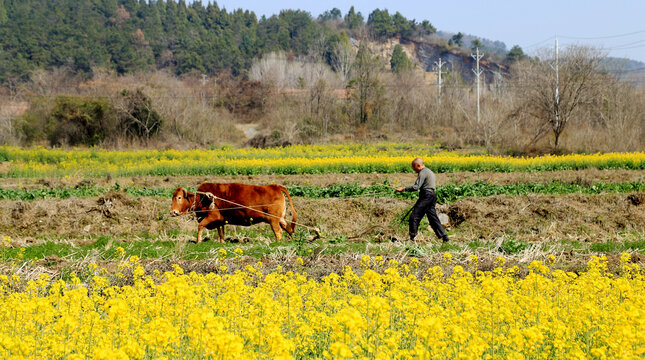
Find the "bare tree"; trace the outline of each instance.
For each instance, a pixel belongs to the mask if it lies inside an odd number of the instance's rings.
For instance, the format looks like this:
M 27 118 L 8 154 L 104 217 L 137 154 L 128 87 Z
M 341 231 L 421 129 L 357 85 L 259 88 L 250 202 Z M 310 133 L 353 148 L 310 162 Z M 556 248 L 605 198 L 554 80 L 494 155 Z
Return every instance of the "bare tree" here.
M 0 96 L 0 144 L 11 144 L 17 142 L 18 136 L 15 132 L 13 121 L 12 111 L 11 107 L 11 103 L 8 98 Z
M 604 143 L 612 145 L 604 151 L 634 151 L 641 150 L 644 142 L 645 134 L 645 122 L 644 118 L 645 110 L 645 102 L 644 93 L 635 89 L 633 85 L 619 80 L 609 79 L 598 104 L 593 109 L 599 120 L 601 129 L 595 130 L 606 135 Z
M 283 52 L 266 54 L 262 59 L 258 59 L 253 62 L 249 75 L 250 79 L 254 81 L 259 81 L 265 84 L 271 84 L 278 89 L 291 89 L 314 84 L 320 79 L 325 79 L 326 81 L 333 82 L 335 76 L 329 66 L 319 61 L 302 58 L 289 61 Z
M 522 62 L 517 68 L 520 92 L 523 99 L 519 107 L 514 110 L 515 114 L 526 113 L 539 122 L 534 142 L 551 130 L 554 138 L 554 150 L 560 145 L 560 139 L 570 120 L 580 105 L 590 102 L 595 97 L 593 83 L 598 73 L 597 67 L 604 56 L 600 51 L 588 47 L 572 46 L 565 49 L 558 60 L 558 80 L 552 66 L 555 66 L 554 55 L 553 51 L 545 51 L 539 59 Z
M 54 96 L 61 93 L 65 94 L 69 94 L 73 84 L 76 80 L 71 69 L 65 66 L 61 66 L 50 70 L 38 69 L 31 72 L 30 77 L 30 81 L 24 85 L 24 90 L 28 93 L 33 93 L 48 96 Z
M 162 123 L 162 118 L 153 108 L 149 97 L 142 92 L 141 88 L 134 91 L 123 90 L 121 93 L 122 99 L 114 105 L 120 119 L 120 123 L 124 130 L 129 136 L 147 141 L 160 130 Z
M 348 85 L 353 91 L 352 96 L 355 101 L 358 108 L 357 115 L 359 124 L 363 124 L 367 123 L 382 105 L 380 101 L 383 87 L 379 79 L 379 76 L 382 66 L 380 59 L 372 56 L 366 44 L 362 42 L 359 48 L 354 65 L 353 72 L 354 76 Z
M 331 66 L 336 72 L 338 74 L 343 85 L 345 85 L 350 77 L 351 71 L 353 65 L 354 57 L 354 51 L 349 41 L 344 41 L 347 38 L 343 38 L 343 40 L 337 43 L 334 48 L 333 52 L 331 56 Z

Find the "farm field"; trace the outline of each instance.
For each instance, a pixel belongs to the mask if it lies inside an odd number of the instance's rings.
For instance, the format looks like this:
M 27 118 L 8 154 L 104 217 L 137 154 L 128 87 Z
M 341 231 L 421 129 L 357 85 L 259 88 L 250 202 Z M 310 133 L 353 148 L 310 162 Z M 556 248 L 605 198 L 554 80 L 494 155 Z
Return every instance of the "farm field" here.
M 0 148 L 0 282 L 0 334 L 20 334 L 25 346 L 0 336 L 0 356 L 60 358 L 154 358 L 232 358 L 348 358 L 639 358 L 645 354 L 645 306 L 645 153 L 576 155 L 529 158 L 493 157 L 473 152 L 446 153 L 435 147 L 415 144 L 379 144 L 375 145 L 300 146 L 263 150 L 222 148 L 205 151 L 143 151 L 123 152 Z M 171 192 L 179 185 L 194 190 L 203 181 L 286 185 L 293 198 L 299 224 L 319 228 L 322 236 L 317 239 L 308 227 L 297 226 L 295 236 L 276 243 L 268 225 L 226 228 L 226 244 L 211 240 L 194 245 L 197 225 L 192 216 L 170 217 Z M 447 216 L 451 242 L 442 245 L 423 220 L 416 242 L 408 242 L 405 214 L 417 198 L 415 193 L 396 194 L 391 187 L 412 185 L 416 177 L 408 165 L 415 156 L 423 156 L 431 170 L 437 170 L 437 210 Z M 39 315 L 33 311 L 41 305 L 48 309 Z M 609 334 L 621 332 L 620 340 Z M 45 337 L 35 336 L 36 327 Z M 216 239 L 216 230 L 206 235 Z

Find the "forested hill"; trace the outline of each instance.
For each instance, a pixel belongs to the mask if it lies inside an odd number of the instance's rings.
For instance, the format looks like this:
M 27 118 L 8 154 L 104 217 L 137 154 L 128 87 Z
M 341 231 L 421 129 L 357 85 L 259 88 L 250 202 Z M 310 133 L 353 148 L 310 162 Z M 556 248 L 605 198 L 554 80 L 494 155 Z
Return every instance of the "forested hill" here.
M 184 1 L 102 0 L 0 0 L 0 82 L 25 80 L 35 68 L 52 68 L 65 66 L 82 75 L 90 75 L 93 67 L 106 67 L 124 73 L 145 69 L 169 69 L 180 75 L 194 70 L 212 75 L 222 70 L 230 69 L 234 75 L 245 74 L 254 58 L 266 53 L 280 50 L 294 56 L 310 53 L 314 48 L 324 58 L 344 36 L 382 40 L 392 37 L 415 40 L 434 35 L 437 31 L 427 20 L 419 22 L 405 18 L 400 14 L 377 9 L 365 16 L 351 8 L 345 15 L 335 8 L 314 18 L 307 12 L 299 10 L 286 10 L 267 18 L 259 18 L 250 10 L 229 11 L 219 8 L 215 2 L 206 4 L 196 1 L 188 4 Z M 446 46 L 471 46 L 461 43 L 461 33 Z
M 249 11 L 226 12 L 215 5 L 202 6 L 200 1 L 187 5 L 184 1 L 90 0 L 0 0 L 0 40 L 2 48 L 0 63 L 2 80 L 12 77 L 24 78 L 33 68 L 69 66 L 81 73 L 90 73 L 92 65 L 112 68 L 121 74 L 154 66 L 158 68 L 173 67 L 179 74 L 194 70 L 213 72 L 228 68 L 237 73 L 247 69 L 252 58 L 266 49 L 286 48 L 299 52 L 306 48 L 315 30 L 315 25 L 307 14 L 299 12 L 291 12 L 280 17 L 259 21 L 254 13 Z

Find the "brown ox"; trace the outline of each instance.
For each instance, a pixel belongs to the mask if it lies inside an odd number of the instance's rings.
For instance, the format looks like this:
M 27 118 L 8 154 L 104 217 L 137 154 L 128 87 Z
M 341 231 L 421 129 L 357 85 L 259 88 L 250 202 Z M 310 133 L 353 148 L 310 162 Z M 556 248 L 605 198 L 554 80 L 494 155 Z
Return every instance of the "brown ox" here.
M 180 187 L 175 190 L 173 194 L 171 209 L 171 215 L 176 216 L 190 212 L 195 212 L 198 222 L 197 244 L 202 241 L 202 232 L 204 228 L 211 229 L 218 228 L 220 243 L 224 242 L 224 224 L 247 226 L 262 222 L 269 223 L 278 241 L 281 237 L 284 229 L 291 236 L 295 230 L 295 224 L 297 217 L 291 198 L 286 188 L 280 185 L 266 185 L 262 186 L 233 183 L 203 183 L 198 188 L 196 193 L 191 193 Z M 286 219 L 286 203 L 283 193 L 287 196 L 292 212 L 292 219 L 289 225 Z

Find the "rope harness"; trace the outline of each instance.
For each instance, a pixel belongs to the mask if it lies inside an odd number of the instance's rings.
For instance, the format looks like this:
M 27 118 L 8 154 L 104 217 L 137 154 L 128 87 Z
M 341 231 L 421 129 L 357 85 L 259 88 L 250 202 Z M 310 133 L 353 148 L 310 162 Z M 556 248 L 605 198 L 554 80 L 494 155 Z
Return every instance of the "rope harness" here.
M 258 209 L 259 208 L 270 206 L 278 206 L 279 204 L 246 205 L 223 198 L 217 196 L 210 192 L 195 191 L 195 195 L 191 206 L 187 212 L 179 215 L 185 215 L 191 213 L 198 213 L 209 212 L 216 208 L 215 201 L 212 201 L 209 206 L 209 210 L 196 210 L 197 200 L 197 194 L 203 195 L 212 200 L 219 200 L 233 205 L 236 207 L 218 208 L 219 211 L 246 209 L 257 212 L 266 216 L 276 218 L 282 220 L 283 218 Z M 352 198 L 369 197 L 388 193 L 392 190 L 383 190 L 385 191 L 380 191 L 362 194 L 346 196 L 343 198 Z M 295 222 L 291 222 L 294 224 L 312 231 L 315 235 L 314 239 L 321 238 L 320 229 L 318 228 Z M 383 228 L 380 226 L 372 226 L 367 230 L 357 235 L 349 238 L 352 239 L 360 237 L 372 230 L 376 228 Z M 393 189 L 397 189 L 395 187 L 383 184 L 383 186 Z M 407 214 L 407 213 L 402 218 L 401 223 Z M 412 210 L 410 209 L 408 213 Z
M 210 192 L 206 192 L 196 191 L 195 194 L 205 195 L 207 197 L 212 200 L 218 200 L 223 201 L 236 206 L 231 208 L 218 208 L 219 211 L 239 209 L 248 209 L 270 217 L 276 218 L 282 220 L 284 217 L 277 216 L 255 208 L 259 207 L 272 206 L 276 206 L 279 204 L 272 204 L 256 205 L 250 206 L 242 204 L 226 199 L 219 197 L 215 195 Z M 201 212 L 208 212 L 215 208 L 216 208 L 215 201 L 211 202 L 209 209 L 211 210 L 195 210 L 196 205 L 197 201 L 197 197 L 195 196 L 191 207 L 187 213 L 190 212 L 196 213 Z M 319 228 L 291 221 L 295 225 L 308 229 L 314 232 L 316 236 L 315 239 L 321 237 Z

